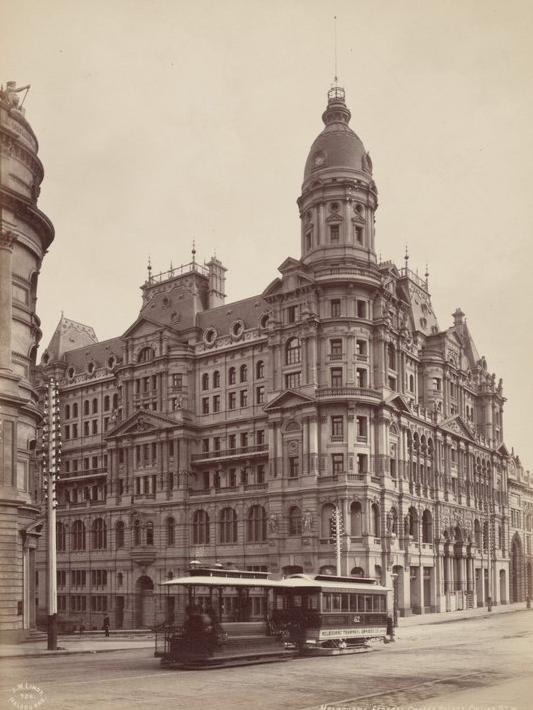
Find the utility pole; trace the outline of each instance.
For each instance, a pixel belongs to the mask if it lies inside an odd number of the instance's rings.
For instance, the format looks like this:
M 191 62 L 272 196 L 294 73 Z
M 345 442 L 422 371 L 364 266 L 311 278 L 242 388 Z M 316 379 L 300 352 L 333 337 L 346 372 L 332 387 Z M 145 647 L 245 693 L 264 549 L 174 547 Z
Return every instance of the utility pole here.
M 56 509 L 57 505 L 56 492 L 56 482 L 61 462 L 61 432 L 59 406 L 59 396 L 57 383 L 52 377 L 45 388 L 44 419 L 42 439 L 42 469 L 47 525 L 47 594 L 48 622 L 47 626 L 48 640 L 47 646 L 48 650 L 57 650 L 57 560 L 56 537 Z
M 341 576 L 341 536 L 343 532 L 343 522 L 339 507 L 336 505 L 330 519 L 330 527 L 336 550 L 336 572 L 337 576 Z

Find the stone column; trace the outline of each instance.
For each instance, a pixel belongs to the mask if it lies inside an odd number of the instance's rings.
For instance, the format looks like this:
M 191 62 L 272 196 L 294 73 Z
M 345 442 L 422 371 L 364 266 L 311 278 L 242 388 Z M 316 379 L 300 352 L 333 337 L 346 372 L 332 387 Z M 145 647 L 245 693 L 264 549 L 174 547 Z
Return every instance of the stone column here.
M 0 370 L 11 370 L 11 343 L 12 321 L 12 252 L 16 237 L 12 232 L 0 232 L 0 331 L 1 335 L 0 340 Z
M 316 476 L 318 473 L 318 423 L 316 417 L 309 417 L 309 458 L 310 464 L 309 469 L 309 473 Z

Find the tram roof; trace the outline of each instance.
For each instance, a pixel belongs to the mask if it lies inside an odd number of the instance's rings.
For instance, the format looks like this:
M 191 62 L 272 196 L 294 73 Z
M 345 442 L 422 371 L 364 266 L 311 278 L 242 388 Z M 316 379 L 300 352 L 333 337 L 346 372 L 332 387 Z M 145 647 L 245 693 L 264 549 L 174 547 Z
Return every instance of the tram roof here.
M 354 578 L 352 582 L 346 578 L 337 580 L 333 577 L 330 581 L 323 576 L 319 575 L 315 577 L 303 574 L 296 574 L 288 577 L 282 580 L 282 586 L 285 588 L 325 589 L 359 592 L 384 592 L 389 591 L 389 588 L 376 584 L 370 584 L 367 582 L 361 582 Z
M 221 587 L 225 586 L 234 587 L 251 587 L 274 588 L 284 588 L 284 580 L 276 580 L 259 577 L 246 578 L 240 577 L 222 576 L 194 575 L 193 576 L 179 577 L 160 583 L 164 586 L 190 586 Z

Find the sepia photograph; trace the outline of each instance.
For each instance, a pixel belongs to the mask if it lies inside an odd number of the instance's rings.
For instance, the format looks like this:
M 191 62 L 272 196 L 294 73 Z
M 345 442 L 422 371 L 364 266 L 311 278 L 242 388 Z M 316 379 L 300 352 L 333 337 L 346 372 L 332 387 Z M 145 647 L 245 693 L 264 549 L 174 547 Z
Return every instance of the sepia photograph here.
M 533 326 L 533 2 L 520 0 L 6 0 L 0 4 L 0 707 L 18 710 L 249 710 L 529 710 L 533 704 L 533 440 L 531 429 Z

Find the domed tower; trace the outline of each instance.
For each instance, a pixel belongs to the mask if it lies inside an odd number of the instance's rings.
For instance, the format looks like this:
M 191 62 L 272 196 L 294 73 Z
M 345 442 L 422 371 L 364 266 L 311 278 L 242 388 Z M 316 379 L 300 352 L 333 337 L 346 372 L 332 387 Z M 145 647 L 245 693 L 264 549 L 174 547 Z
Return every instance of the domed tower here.
M 5 88 L 0 86 L 0 527 L 0 555 L 3 561 L 0 614 L 0 638 L 18 640 L 33 625 L 35 612 L 34 555 L 39 526 L 36 520 L 39 512 L 35 498 L 37 479 L 32 468 L 32 452 L 35 447 L 36 429 L 41 417 L 37 395 L 32 384 L 32 377 L 38 343 L 41 336 L 40 322 L 35 313 L 38 275 L 43 258 L 54 237 L 53 225 L 36 205 L 44 168 L 37 156 L 38 143 L 20 104 L 20 93 L 30 87 L 17 88 L 15 82 L 8 82 Z
M 351 114 L 345 102 L 345 90 L 336 85 L 328 91 L 328 103 L 322 117 L 325 127 L 313 143 L 306 162 L 301 196 L 298 200 L 301 222 L 301 245 L 303 262 L 310 265 L 330 259 L 348 261 L 353 260 L 376 263 L 374 243 L 374 213 L 377 207 L 377 190 L 373 180 L 371 159 L 362 142 L 349 125 Z

